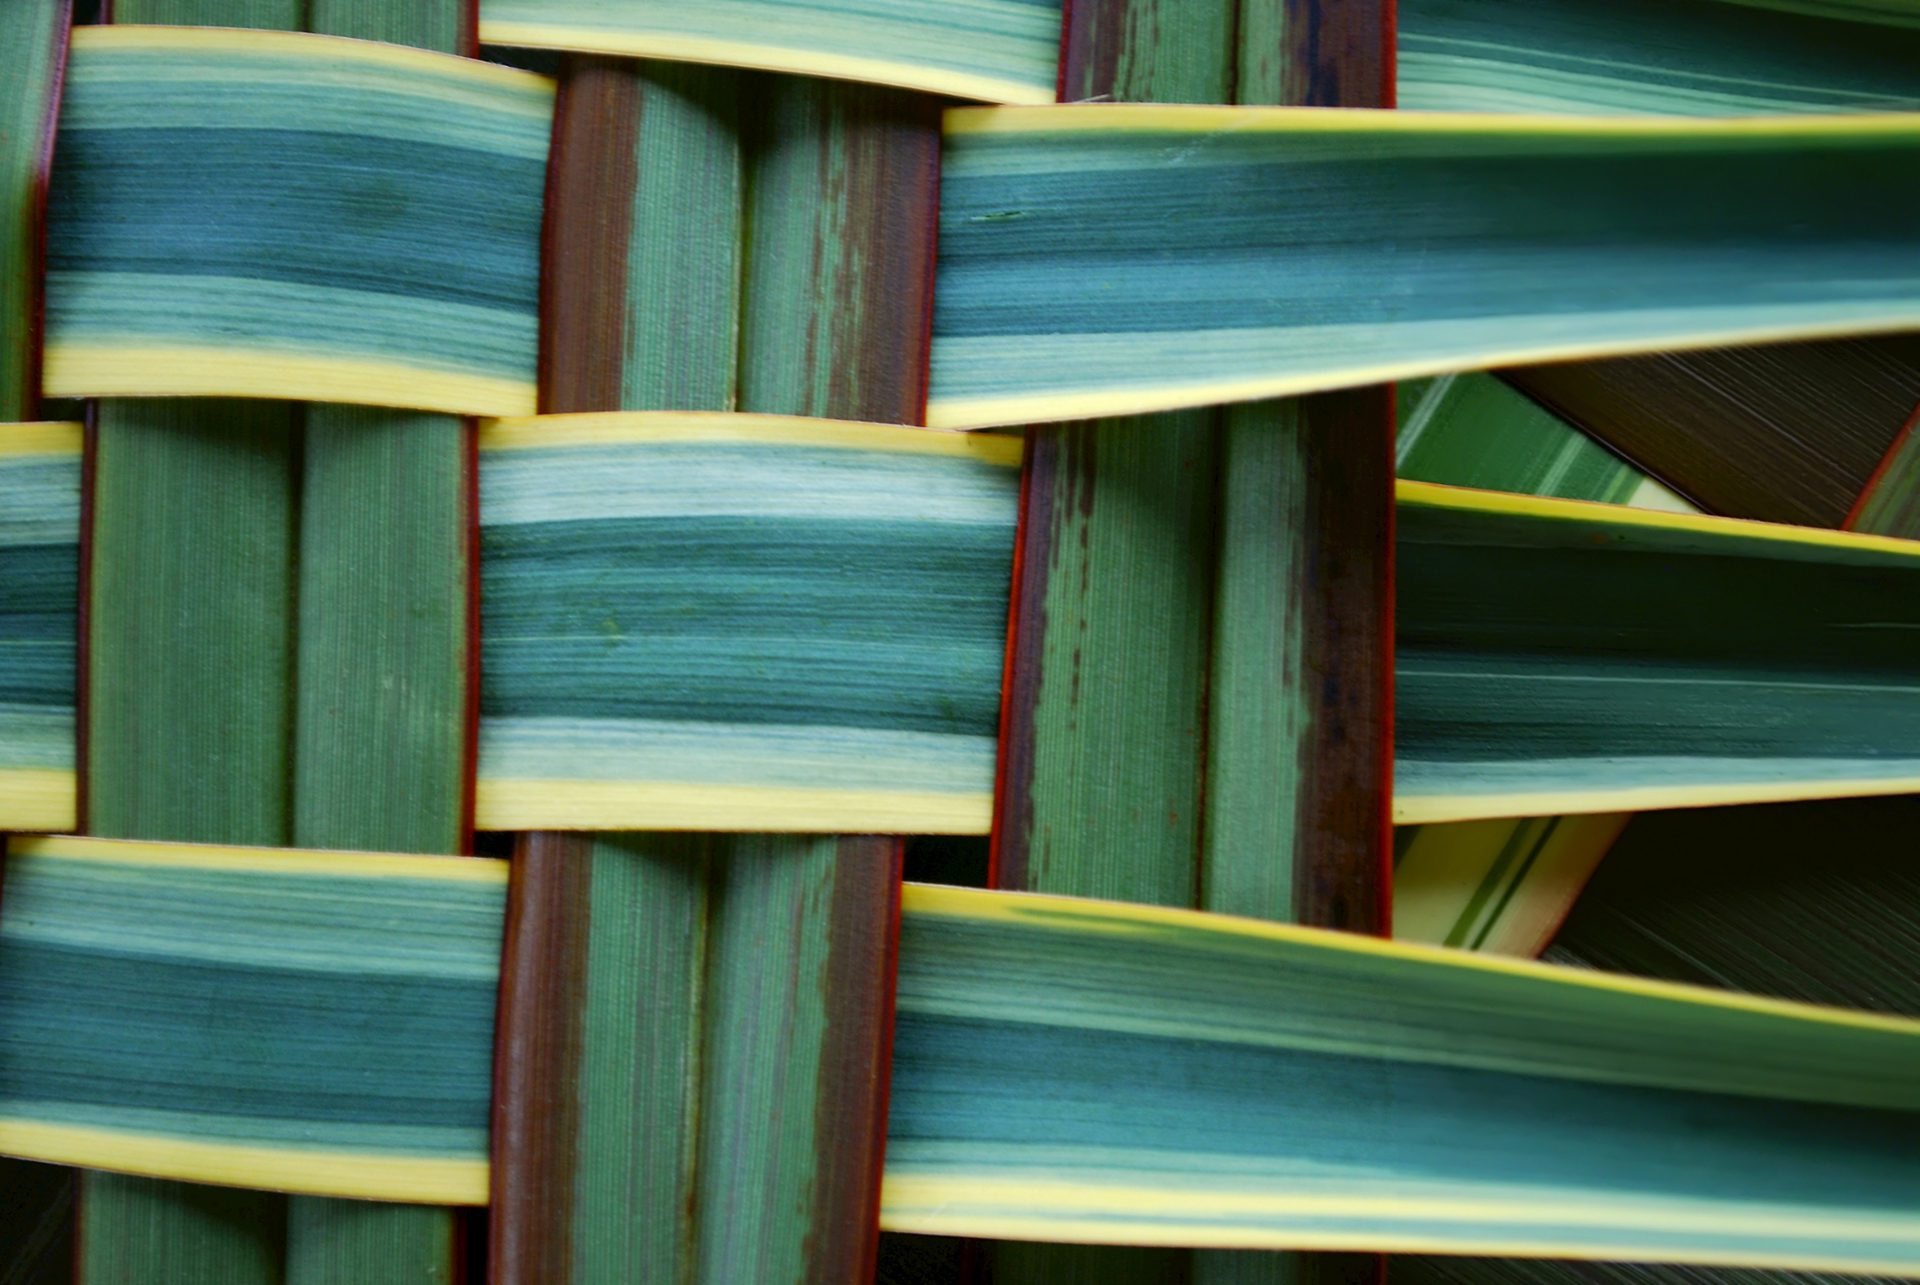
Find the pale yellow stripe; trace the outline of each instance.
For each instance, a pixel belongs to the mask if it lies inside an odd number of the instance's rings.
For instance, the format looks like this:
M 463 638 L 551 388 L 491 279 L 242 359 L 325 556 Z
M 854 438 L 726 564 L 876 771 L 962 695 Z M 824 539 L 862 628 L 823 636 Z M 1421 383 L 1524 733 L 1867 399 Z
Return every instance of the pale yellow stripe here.
M 409 878 L 504 885 L 509 875 L 506 860 L 347 851 L 115 840 L 63 835 L 47 837 L 12 837 L 7 844 L 8 855 L 18 858 L 45 858 L 281 875 L 289 873 L 366 878 Z
M 1536 962 L 1208 912 L 1044 894 L 993 891 L 928 884 L 904 883 L 901 907 L 906 914 L 1046 927 L 1049 922 L 1035 916 L 1070 916 L 1074 922 L 1064 932 L 1100 931 L 1096 922 L 1105 921 L 1105 931 L 1120 937 L 1160 927 L 1306 945 L 1321 949 L 1540 979 L 1568 987 L 1579 987 L 1683 1002 L 1696 1007 L 1730 1009 L 1920 1038 L 1920 1021 L 1726 992 L 1643 978 L 1570 970 Z
M 1681 513 L 1698 512 L 1698 508 L 1688 500 L 1651 477 L 1643 477 L 1624 504 L 1637 508 Z
M 1395 865 L 1392 884 L 1392 932 L 1395 939 L 1440 946 L 1455 932 L 1498 858 L 1525 818 L 1503 818 L 1422 827 Z
M 694 830 L 847 833 L 988 834 L 991 822 L 991 793 L 896 792 L 608 781 L 502 779 L 482 777 L 476 785 L 476 827 L 483 830 L 550 829 L 591 830 Z
M 78 423 L 62 422 L 19 422 L 15 423 L 0 423 L 0 458 L 26 456 L 79 456 L 83 450 L 84 426 Z
M 347 60 L 373 67 L 423 73 L 509 89 L 554 95 L 555 83 L 551 78 L 527 71 L 409 46 L 327 35 L 257 29 L 123 24 L 76 26 L 72 33 L 72 48 L 77 51 L 110 50 L 182 51 L 192 53 L 272 54 L 308 60 Z M 512 111 L 513 103 L 493 104 Z
M 1904 314 L 1867 321 L 1843 321 L 1814 324 L 1736 327 L 1597 342 L 1556 342 L 1440 358 L 1424 358 L 1364 366 L 1329 366 L 1301 373 L 1207 382 L 1156 384 L 1123 389 L 1068 389 L 972 397 L 939 397 L 937 389 L 926 407 L 929 427 L 966 430 L 1147 413 L 1260 400 L 1489 368 L 1562 360 L 1634 355 L 1651 351 L 1675 352 L 1798 339 L 1836 338 L 1908 331 L 1920 326 L 1920 308 Z
M 1602 860 L 1629 821 L 1631 813 L 1604 813 L 1560 818 L 1553 833 L 1487 931 L 1477 950 L 1536 958 L 1550 942 Z
M 565 25 L 488 20 L 483 14 L 480 30 L 482 42 L 495 45 L 562 49 L 787 72 L 836 79 L 890 85 L 962 98 L 1008 104 L 1042 104 L 1054 101 L 1054 86 L 1033 84 L 984 74 L 756 42 L 656 32 L 618 31 L 584 25 Z
M 77 776 L 73 770 L 18 768 L 0 768 L 0 831 L 56 831 L 74 829 L 77 824 Z
M 903 1207 L 883 1202 L 878 1225 L 885 1231 L 1048 1242 L 1264 1250 L 1368 1251 L 1386 1253 L 1434 1253 L 1615 1261 L 1649 1261 L 1726 1266 L 1727 1254 L 1678 1248 L 1665 1243 L 1641 1243 L 1625 1238 L 1609 1242 L 1604 1249 L 1581 1249 L 1547 1237 L 1531 1240 L 1502 1240 L 1461 1234 L 1443 1238 L 1378 1231 L 1335 1231 L 1309 1225 L 1272 1228 L 1224 1227 L 1210 1221 L 1131 1223 L 1088 1217 L 983 1212 L 970 1207 L 959 1193 L 946 1203 Z M 1913 1275 L 1914 1263 L 1906 1260 L 1831 1259 L 1752 1251 L 1738 1256 L 1741 1266 L 1893 1275 Z
M 1920 559 L 1920 541 L 1831 529 L 1780 524 L 1702 514 L 1627 507 L 1606 503 L 1501 492 L 1400 479 L 1396 483 L 1396 498 L 1401 503 L 1456 510 L 1582 522 L 1597 521 L 1612 526 L 1685 531 L 1722 537 L 1885 553 Z
M 1920 1256 L 1920 1223 L 1894 1215 L 1846 1217 L 1829 1210 L 1778 1204 L 1726 1204 L 1707 1208 L 1670 1198 L 1639 1199 L 1577 1189 L 1538 1199 L 1505 1198 L 1498 1187 L 1475 1198 L 1449 1198 L 1404 1191 L 1369 1194 L 1334 1191 L 1252 1191 L 1212 1187 L 1196 1190 L 1113 1181 L 1081 1181 L 994 1176 L 988 1173 L 938 1174 L 908 1172 L 883 1177 L 882 1216 L 888 1207 L 990 1206 L 1031 1211 L 1048 1210 L 1067 1216 L 1100 1214 L 1150 1223 L 1183 1214 L 1200 1220 L 1227 1217 L 1268 1220 L 1337 1218 L 1426 1221 L 1466 1226 L 1493 1221 L 1604 1232 L 1626 1226 L 1634 1230 L 1792 1238 L 1907 1238 Z
M 1042 106 L 956 107 L 945 111 L 942 131 L 951 135 L 1061 133 L 1127 133 L 1240 132 L 1430 134 L 1456 133 L 1492 139 L 1511 136 L 1727 139 L 1833 137 L 1920 139 L 1920 113 L 1805 114 L 1711 118 L 1642 116 L 1599 117 L 1303 107 L 1241 107 L 1177 104 L 1079 104 Z
M 342 402 L 477 415 L 518 415 L 531 413 L 538 404 L 533 382 L 340 357 L 273 353 L 237 348 L 178 346 L 119 346 L 60 343 L 45 348 L 44 378 L 47 395 L 58 397 L 143 396 L 251 397 Z
M 307 1148 L 215 1143 L 154 1134 L 62 1124 L 0 1119 L 0 1153 L 33 1160 L 192 1182 L 320 1195 L 431 1204 L 483 1205 L 487 1202 L 489 1169 L 487 1160 L 407 1156 Z
M 708 412 L 621 412 L 532 416 L 483 422 L 478 443 L 483 452 L 559 447 L 639 443 L 720 442 L 815 446 L 823 448 L 946 455 L 969 458 L 985 464 L 1018 468 L 1024 448 L 1024 436 L 967 433 L 918 427 L 779 415 Z
M 1507 817 L 1718 806 L 1734 804 L 1898 795 L 1920 793 L 1920 778 L 1898 777 L 1861 779 L 1647 786 L 1606 790 L 1549 790 L 1500 794 L 1398 795 L 1393 800 L 1394 825 L 1475 820 Z

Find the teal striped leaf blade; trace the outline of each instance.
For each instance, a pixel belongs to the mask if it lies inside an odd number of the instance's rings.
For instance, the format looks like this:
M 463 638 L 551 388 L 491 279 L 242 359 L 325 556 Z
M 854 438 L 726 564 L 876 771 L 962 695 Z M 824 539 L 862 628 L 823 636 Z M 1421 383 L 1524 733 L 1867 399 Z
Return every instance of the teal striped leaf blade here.
M 1869 536 L 1401 482 L 1398 509 L 1395 819 L 1417 822 L 1920 791 L 1920 692 L 1913 673 L 1915 631 L 1920 629 L 1920 543 Z
M 1910 7 L 1836 0 L 1810 5 L 1747 0 L 1398 0 L 1397 105 L 1406 110 L 1621 113 L 1713 116 L 1911 110 L 1920 107 L 1920 12 Z
M 481 39 L 488 44 L 552 48 L 745 67 L 900 86 L 959 98 L 1012 103 L 1046 103 L 1054 101 L 1061 39 L 1062 0 L 701 0 L 693 5 L 676 0 L 481 0 Z
M 1393 934 L 1396 938 L 1532 958 L 1539 954 L 1628 819 L 1621 813 L 1590 813 L 1564 817 L 1499 818 L 1400 828 L 1395 837 Z M 1682 512 L 1692 506 L 1492 374 L 1475 372 L 1404 383 L 1397 390 L 1396 472 L 1404 479 Z
M 300 398 L 480 414 L 530 413 L 535 404 L 539 239 L 554 87 L 533 74 L 400 46 L 284 32 L 127 26 L 81 28 L 75 34 L 55 161 L 48 234 L 46 391 L 53 396 L 199 395 Z
M 882 1220 L 895 1229 L 1160 1244 L 1293 1245 L 1607 1255 L 1919 1273 L 1920 1025 L 1182 911 L 912 885 L 904 898 L 892 1126 Z M 0 1151 L 240 1185 L 449 1200 L 483 1198 L 492 1015 L 506 872 L 499 862 L 61 839 L 15 841 L 0 932 Z
M 1920 242 L 1904 212 L 1920 201 L 1920 114 L 1715 121 L 1442 116 L 1412 113 L 1172 106 L 958 108 L 947 113 L 929 424 L 960 427 L 1080 418 L 1252 399 L 1509 363 L 1920 327 Z
M 543 417 L 492 424 L 482 436 L 482 712 L 477 809 L 481 829 L 677 829 L 836 832 L 987 832 L 1022 445 L 1016 438 L 765 415 L 631 413 Z
M 76 817 L 76 688 L 82 425 L 66 423 L 0 424 L 0 830 L 64 830 L 74 828 Z
M 895 1070 L 882 1226 L 897 1230 L 1097 1242 L 1485 1252 L 1521 1256 L 1622 1257 L 1920 1275 L 1920 1024 L 1169 909 L 909 885 L 903 907 Z
M 5 905 L 0 914 L 0 1154 L 198 1182 L 433 1203 L 482 1203 L 486 1200 L 492 1042 L 507 872 L 499 861 L 62 838 L 13 840 L 5 860 Z

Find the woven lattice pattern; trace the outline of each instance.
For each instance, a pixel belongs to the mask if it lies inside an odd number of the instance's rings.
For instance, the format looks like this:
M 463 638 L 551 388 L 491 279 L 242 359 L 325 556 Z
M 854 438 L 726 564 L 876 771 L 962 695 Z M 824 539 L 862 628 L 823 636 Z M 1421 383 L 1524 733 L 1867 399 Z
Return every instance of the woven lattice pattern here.
M 0 16 L 0 1281 L 124 1285 L 1284 1283 L 1489 1280 L 1692 1282 L 1920 1278 L 1920 882 L 1903 854 L 1920 780 L 1920 15 L 1904 0 L 6 0 Z

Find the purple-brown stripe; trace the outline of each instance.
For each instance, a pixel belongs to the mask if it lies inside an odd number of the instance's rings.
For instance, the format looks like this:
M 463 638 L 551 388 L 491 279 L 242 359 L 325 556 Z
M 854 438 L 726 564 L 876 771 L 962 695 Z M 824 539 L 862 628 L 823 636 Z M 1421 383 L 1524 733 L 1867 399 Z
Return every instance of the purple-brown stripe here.
M 994 888 L 1019 889 L 1030 888 L 1029 849 L 1033 817 L 1032 789 L 1035 765 L 1034 716 L 1041 684 L 1043 645 L 1047 623 L 1047 563 L 1054 527 L 1060 469 L 1072 466 L 1074 428 L 1028 432 L 1012 576 L 1013 594 L 1010 609 L 999 734 L 998 762 L 988 884 Z M 1078 452 L 1091 469 L 1091 449 Z M 1091 487 L 1082 487 L 1078 494 L 1091 498 Z
M 1387 931 L 1390 853 L 1393 552 L 1392 391 L 1378 386 L 1321 395 L 1301 400 L 1302 452 L 1315 483 L 1302 531 L 1304 581 L 1308 597 L 1299 663 L 1313 707 L 1302 757 L 1294 851 L 1294 913 L 1298 923 L 1377 935 Z
M 829 416 L 908 424 L 924 423 L 927 394 L 940 153 L 939 102 L 926 96 L 876 92 L 871 115 L 856 128 L 848 162 L 859 190 L 856 246 L 863 270 L 838 276 L 834 308 L 839 315 L 865 319 L 857 334 L 842 346 L 828 395 Z
M 572 59 L 558 89 L 550 155 L 543 241 L 539 399 L 543 414 L 614 410 L 622 408 L 629 249 L 637 174 L 636 153 L 641 94 L 634 63 L 581 57 Z
M 583 1042 L 582 1021 L 590 919 L 591 835 L 541 833 L 522 836 L 512 862 L 498 1007 L 492 1124 L 490 1279 L 500 1285 L 563 1285 L 572 1279 L 573 1204 Z
M 1387 933 L 1390 919 L 1393 650 L 1393 391 L 1387 386 L 1307 396 L 1299 400 L 1301 453 L 1315 482 L 1301 539 L 1306 600 L 1299 671 L 1312 679 L 1305 691 L 1312 704 L 1297 803 L 1294 860 L 1294 916 L 1302 924 L 1373 934 Z M 1238 101 L 1247 104 L 1366 108 L 1392 107 L 1394 99 L 1395 0 L 1242 0 L 1242 33 L 1280 31 L 1279 60 L 1243 47 Z M 1342 1271 L 1339 1257 L 1321 1256 L 1323 1270 Z M 1258 84 L 1245 68 L 1271 68 Z
M 593 856 L 592 835 L 535 832 L 520 837 L 512 869 L 496 1038 L 488 1272 L 495 1285 L 562 1285 L 573 1279 L 574 1199 L 579 1129 L 585 986 L 591 925 L 589 893 Z M 569 60 L 557 96 L 547 182 L 542 254 L 539 402 L 543 414 L 621 408 L 631 207 L 637 179 L 635 155 L 640 94 L 634 63 L 581 57 Z
M 866 836 L 839 839 L 829 920 L 827 970 L 820 983 L 828 1001 L 815 1112 L 815 1137 L 821 1140 L 820 1167 L 814 1183 L 805 1253 L 809 1280 L 824 1284 L 870 1280 L 874 1272 L 892 1030 L 895 962 L 902 844 L 898 838 Z
M 1394 0 L 1285 0 L 1284 26 L 1287 105 L 1362 108 L 1392 107 L 1394 103 Z M 1273 0 L 1246 0 L 1250 3 L 1269 3 Z

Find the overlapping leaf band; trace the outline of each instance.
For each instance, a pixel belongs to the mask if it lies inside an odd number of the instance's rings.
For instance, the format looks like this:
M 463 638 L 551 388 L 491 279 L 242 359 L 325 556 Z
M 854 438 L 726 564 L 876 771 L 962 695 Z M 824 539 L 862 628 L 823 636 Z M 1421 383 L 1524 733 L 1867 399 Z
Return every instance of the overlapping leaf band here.
M 51 395 L 241 395 L 380 404 L 475 414 L 522 414 L 534 409 L 540 226 L 554 86 L 545 78 L 489 64 L 376 43 L 279 32 L 115 26 L 76 29 L 58 139 L 48 229 L 46 389 Z

